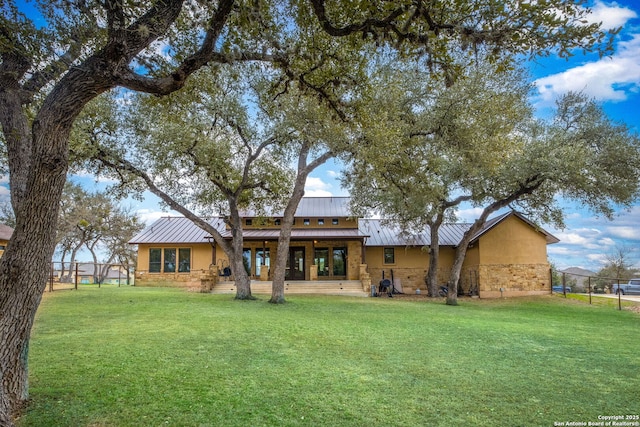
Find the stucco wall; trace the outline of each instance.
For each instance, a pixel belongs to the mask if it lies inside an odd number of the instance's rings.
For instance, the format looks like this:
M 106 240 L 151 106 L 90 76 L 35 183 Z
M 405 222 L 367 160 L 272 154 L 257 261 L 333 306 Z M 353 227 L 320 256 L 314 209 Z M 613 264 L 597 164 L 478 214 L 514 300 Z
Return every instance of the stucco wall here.
M 513 263 L 514 264 L 540 264 L 547 263 L 546 240 L 545 236 L 515 216 L 510 216 L 483 235 L 479 240 L 479 264 L 484 265 Z
M 460 279 L 460 285 L 464 293 L 468 294 L 471 289 L 475 289 L 482 298 L 491 298 L 505 296 L 536 295 L 550 292 L 549 264 L 547 260 L 546 241 L 545 236 L 517 217 L 510 216 L 483 235 L 467 252 Z

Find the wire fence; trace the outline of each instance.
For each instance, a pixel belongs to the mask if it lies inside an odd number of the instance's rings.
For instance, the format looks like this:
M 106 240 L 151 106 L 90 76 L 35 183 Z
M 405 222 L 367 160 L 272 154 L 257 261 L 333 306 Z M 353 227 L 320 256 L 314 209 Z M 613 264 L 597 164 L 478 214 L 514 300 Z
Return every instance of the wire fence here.
M 51 292 L 59 290 L 76 290 L 80 287 L 89 286 L 96 286 L 99 288 L 104 285 L 120 286 L 127 285 L 134 285 L 134 266 L 126 264 L 115 264 L 79 262 L 70 263 L 66 262 L 52 262 L 48 285 L 45 290 Z
M 617 301 L 617 309 L 622 310 L 623 304 L 626 294 L 621 289 L 621 285 L 628 283 L 628 279 L 614 278 L 599 276 L 587 275 L 576 273 L 557 271 L 552 271 L 552 278 L 554 278 L 552 285 L 552 292 L 563 294 L 566 299 L 569 294 L 584 294 L 588 295 L 589 304 L 593 305 L 593 295 L 614 297 Z M 640 303 L 640 297 L 637 302 L 630 302 L 631 306 Z M 560 282 L 554 279 L 560 277 Z M 640 296 L 640 291 L 636 294 Z

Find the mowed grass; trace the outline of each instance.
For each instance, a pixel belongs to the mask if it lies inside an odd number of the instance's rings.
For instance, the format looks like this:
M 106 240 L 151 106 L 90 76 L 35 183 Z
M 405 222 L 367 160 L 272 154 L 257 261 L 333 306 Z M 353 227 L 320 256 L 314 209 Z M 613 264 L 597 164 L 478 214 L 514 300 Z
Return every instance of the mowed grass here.
M 550 296 L 507 300 L 462 300 L 460 306 L 450 308 L 441 302 L 409 301 L 398 298 L 376 298 L 289 296 L 287 305 L 277 306 L 266 303 L 266 296 L 251 302 L 234 301 L 231 296 L 191 293 L 175 289 L 106 287 L 46 294 L 37 316 L 30 347 L 30 405 L 19 426 L 515 426 L 550 426 L 557 422 L 597 422 L 600 415 L 640 415 L 640 314 Z

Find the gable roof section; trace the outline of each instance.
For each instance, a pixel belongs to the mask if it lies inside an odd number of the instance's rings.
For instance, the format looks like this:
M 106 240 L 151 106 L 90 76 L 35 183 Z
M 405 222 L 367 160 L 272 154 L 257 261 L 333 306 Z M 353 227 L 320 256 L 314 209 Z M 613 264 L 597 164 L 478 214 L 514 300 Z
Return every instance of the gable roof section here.
M 413 235 L 403 235 L 399 227 L 386 224 L 382 221 L 378 219 L 363 219 L 359 221 L 360 231 L 364 234 L 369 236 L 366 242 L 366 246 L 426 246 L 431 244 L 429 230 Z M 456 246 L 460 241 L 465 231 L 469 228 L 469 224 L 443 224 L 439 231 L 440 246 Z
M 538 232 L 544 235 L 548 244 L 558 243 L 560 240 L 528 219 L 523 215 L 516 211 L 510 211 L 505 213 L 487 221 L 481 230 L 474 235 L 471 241 L 472 244 L 477 241 L 481 236 L 511 216 L 515 216 L 516 217 L 527 224 L 533 229 Z
M 211 235 L 196 225 L 190 220 L 184 217 L 164 217 L 159 219 L 132 238 L 128 244 L 143 244 L 147 243 L 162 244 L 170 243 L 177 244 L 204 243 Z M 222 218 L 214 218 L 207 221 L 220 232 L 225 232 L 225 225 Z

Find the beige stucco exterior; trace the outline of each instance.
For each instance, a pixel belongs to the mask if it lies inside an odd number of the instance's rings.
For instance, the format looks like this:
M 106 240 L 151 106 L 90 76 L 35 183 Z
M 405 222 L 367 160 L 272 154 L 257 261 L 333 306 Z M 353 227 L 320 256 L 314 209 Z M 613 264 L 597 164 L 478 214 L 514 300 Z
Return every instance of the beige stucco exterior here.
M 551 291 L 549 266 L 546 248 L 549 236 L 518 215 L 507 215 L 479 234 L 468 249 L 460 278 L 460 287 L 467 295 L 471 291 L 483 298 L 543 294 Z M 298 238 L 291 240 L 290 247 L 305 255 L 294 263 L 302 275 L 292 280 L 318 281 L 335 280 L 361 280 L 365 292 L 371 284 L 376 285 L 384 278 L 393 279 L 402 286 L 404 293 L 414 293 L 419 289 L 426 292 L 425 278 L 429 267 L 429 249 L 422 246 L 384 246 L 366 245 L 366 236 L 340 231 L 341 238 L 309 238 L 306 232 L 298 233 Z M 146 286 L 177 286 L 198 287 L 203 279 L 210 280 L 229 266 L 229 259 L 217 244 L 213 248 L 209 242 L 188 244 L 139 243 L 136 284 Z M 251 256 L 250 275 L 253 280 L 272 280 L 271 267 L 275 261 L 277 248 L 277 234 L 272 231 L 279 228 L 274 219 L 268 220 L 254 218 L 244 225 L 247 237 L 253 234 L 254 238 L 245 238 L 244 248 Z M 164 257 L 164 248 L 190 248 L 190 270 L 186 272 L 150 272 L 149 252 L 153 249 L 161 249 Z M 358 219 L 325 217 L 297 217 L 294 228 L 318 235 L 331 235 L 330 229 L 358 231 Z M 447 284 L 455 253 L 455 246 L 441 246 L 437 281 L 442 285 Z M 268 265 L 257 269 L 258 255 L 266 249 L 269 253 Z M 341 264 L 344 258 L 344 274 L 336 274 L 333 263 Z M 346 257 L 334 258 L 334 250 L 340 255 L 346 247 Z M 393 253 L 392 260 L 385 258 L 385 248 Z M 319 262 L 320 252 L 325 253 L 324 264 Z
M 486 298 L 506 296 L 518 296 L 544 294 L 551 292 L 550 264 L 548 263 L 546 247 L 547 243 L 545 235 L 538 230 L 516 216 L 509 216 L 481 236 L 468 251 L 461 276 L 460 286 L 467 292 L 472 286 L 477 286 L 480 296 Z
M 172 244 L 142 244 L 138 245 L 138 252 L 136 274 L 136 285 L 141 286 L 176 286 L 178 287 L 199 286 L 200 280 L 203 275 L 207 274 L 212 263 L 212 248 L 209 243 L 195 244 Z M 150 249 L 161 249 L 164 258 L 164 248 L 188 248 L 191 250 L 190 271 L 186 272 L 166 273 L 162 272 L 158 273 L 149 273 L 149 259 Z
M 413 246 L 409 247 L 394 246 L 395 258 L 395 263 L 384 263 L 384 251 L 385 247 L 366 247 L 366 260 L 373 285 L 382 280 L 383 272 L 385 278 L 390 279 L 393 272 L 393 279 L 401 285 L 405 293 L 414 293 L 418 288 L 422 291 L 426 291 L 426 285 L 425 280 L 429 267 L 429 253 L 427 248 Z M 444 285 L 448 279 L 450 269 L 453 263 L 454 255 L 454 249 L 450 247 L 440 247 L 440 253 L 438 275 L 438 282 Z

